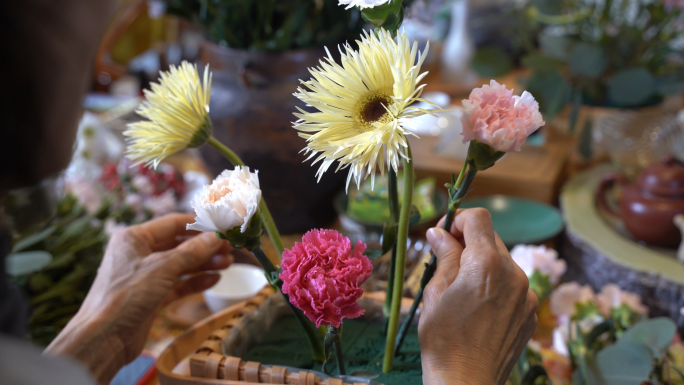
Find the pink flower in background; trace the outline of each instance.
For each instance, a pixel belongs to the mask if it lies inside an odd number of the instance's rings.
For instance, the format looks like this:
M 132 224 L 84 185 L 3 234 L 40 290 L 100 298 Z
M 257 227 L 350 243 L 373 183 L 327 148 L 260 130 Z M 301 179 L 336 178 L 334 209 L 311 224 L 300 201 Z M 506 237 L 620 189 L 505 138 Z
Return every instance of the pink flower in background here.
M 680 10 L 684 11 L 684 0 L 663 0 L 664 5 L 667 10 L 671 10 L 677 8 Z
M 572 317 L 576 310 L 576 305 L 591 302 L 595 302 L 595 295 L 593 290 L 589 285 L 581 286 L 576 282 L 560 284 L 557 289 L 553 291 L 550 297 L 550 305 L 552 314 L 557 317 Z
M 519 151 L 529 135 L 545 124 L 539 110 L 538 104 L 530 93 L 526 91 L 520 96 L 515 95 L 503 85 L 491 80 L 490 84 L 473 90 L 467 100 L 463 100 L 463 106 L 464 112 L 461 118 L 463 129 L 464 143 L 474 140 L 490 146 L 495 150 L 503 152 Z
M 177 211 L 177 202 L 173 191 L 169 190 L 160 195 L 151 197 L 145 202 L 145 207 L 151 211 L 154 217 L 157 217 L 172 213 Z
M 372 269 L 371 261 L 363 254 L 366 248 L 365 244 L 359 240 L 352 251 L 350 239 L 333 230 L 317 230 L 313 229 L 304 235 L 301 243 L 296 243 L 291 250 L 284 250 L 280 278 L 283 282 L 282 292 L 290 295 L 290 302 L 299 309 L 317 325 L 331 325 L 338 328 L 344 318 L 357 318 L 365 311 L 356 303 L 365 290 L 359 288 L 370 276 Z
M 550 282 L 554 285 L 558 283 L 561 276 L 566 272 L 566 261 L 558 259 L 558 254 L 556 250 L 548 248 L 543 245 L 539 246 L 521 244 L 514 247 L 510 252 L 511 256 L 518 266 L 530 277 L 537 271 L 549 277 Z
M 599 310 L 604 316 L 609 317 L 612 309 L 615 309 L 625 305 L 638 314 L 647 314 L 648 308 L 641 303 L 641 298 L 639 295 L 623 291 L 616 284 L 607 284 L 602 288 L 601 292 L 597 294 L 596 299 Z
M 102 204 L 102 193 L 98 191 L 94 184 L 85 180 L 78 178 L 71 178 L 66 181 L 65 186 L 65 190 L 73 195 L 81 205 L 85 207 L 88 212 L 92 214 L 98 211 Z

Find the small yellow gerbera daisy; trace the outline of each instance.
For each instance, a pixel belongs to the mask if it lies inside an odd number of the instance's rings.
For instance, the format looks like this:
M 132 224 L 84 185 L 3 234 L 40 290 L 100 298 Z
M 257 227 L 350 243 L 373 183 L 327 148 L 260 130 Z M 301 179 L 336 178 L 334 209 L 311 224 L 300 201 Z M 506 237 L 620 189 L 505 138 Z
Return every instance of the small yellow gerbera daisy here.
M 300 131 L 299 135 L 307 140 L 307 146 L 303 151 L 311 154 L 307 160 L 319 154 L 314 163 L 322 162 L 317 174 L 318 180 L 334 161 L 340 161 L 337 170 L 349 167 L 347 186 L 353 177 L 358 187 L 361 180 L 370 175 L 373 183 L 377 166 L 384 175 L 384 164 L 397 171 L 399 156 L 406 158 L 406 135 L 413 134 L 406 128 L 411 126 L 411 119 L 430 112 L 410 105 L 416 101 L 426 101 L 420 98 L 424 85 L 417 86 L 427 73 L 420 74 L 420 68 L 427 54 L 428 46 L 422 53 L 418 52 L 416 41 L 411 47 L 405 33 L 398 34 L 396 43 L 388 31 L 382 29 L 375 33 L 363 32 L 358 51 L 347 44 L 341 58 L 341 65 L 336 63 L 328 50 L 328 57 L 320 62 L 321 66 L 310 70 L 313 77 L 310 81 L 301 81 L 303 86 L 293 95 L 318 110 L 310 113 L 298 107 L 299 113 L 294 114 L 299 120 L 294 123 L 294 128 Z
M 149 119 L 129 124 L 124 134 L 127 138 L 127 156 L 138 164 L 142 163 L 156 167 L 166 157 L 188 147 L 198 147 L 205 143 L 212 133 L 212 126 L 209 117 L 209 105 L 211 89 L 211 74 L 206 66 L 202 84 L 196 67 L 185 61 L 178 67 L 172 65 L 169 72 L 161 72 L 161 82 L 151 84 L 151 91 L 145 90 L 146 101 L 141 104 L 137 111 L 139 115 Z

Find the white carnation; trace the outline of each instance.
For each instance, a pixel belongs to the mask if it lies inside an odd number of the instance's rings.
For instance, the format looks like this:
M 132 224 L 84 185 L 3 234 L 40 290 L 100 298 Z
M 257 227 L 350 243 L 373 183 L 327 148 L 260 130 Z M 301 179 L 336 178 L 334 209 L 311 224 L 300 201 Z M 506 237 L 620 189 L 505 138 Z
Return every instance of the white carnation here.
M 196 223 L 186 225 L 187 229 L 200 231 L 225 233 L 227 231 L 239 226 L 243 234 L 257 210 L 261 199 L 261 192 L 258 177 L 258 171 L 251 173 L 248 167 L 236 166 L 234 171 L 225 170 L 209 185 L 204 186 L 192 199 L 191 204 L 196 214 Z
M 371 8 L 387 3 L 390 0 L 340 0 L 339 3 L 341 5 L 347 5 L 346 9 L 354 7 L 359 7 L 360 9 Z

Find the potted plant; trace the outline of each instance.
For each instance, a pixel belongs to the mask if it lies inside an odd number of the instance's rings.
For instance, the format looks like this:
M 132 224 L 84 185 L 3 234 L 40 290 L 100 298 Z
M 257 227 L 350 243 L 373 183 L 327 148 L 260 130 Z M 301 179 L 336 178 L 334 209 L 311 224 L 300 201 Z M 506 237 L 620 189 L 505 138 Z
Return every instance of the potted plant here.
M 521 65 L 533 73 L 525 82 L 527 89 L 538 96 L 541 111 L 548 120 L 558 115 L 567 119 L 554 120 L 555 125 L 577 134 L 580 139 L 579 153 L 585 160 L 592 157 L 592 137 L 601 133 L 591 133 L 603 117 L 612 116 L 623 111 L 631 112 L 661 110 L 668 95 L 681 94 L 684 90 L 684 44 L 684 7 L 680 1 L 621 1 L 536 0 L 527 2 L 515 10 L 515 14 L 525 20 L 527 39 L 536 39 L 539 47 L 521 58 Z M 529 47 L 535 44 L 522 44 Z

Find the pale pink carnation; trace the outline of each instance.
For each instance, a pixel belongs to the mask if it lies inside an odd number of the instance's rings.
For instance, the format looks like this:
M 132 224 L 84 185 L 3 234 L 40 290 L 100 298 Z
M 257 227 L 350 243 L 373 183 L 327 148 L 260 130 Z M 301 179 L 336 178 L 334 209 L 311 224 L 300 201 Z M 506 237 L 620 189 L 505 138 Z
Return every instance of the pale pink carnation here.
M 572 317 L 576 310 L 576 305 L 591 302 L 595 302 L 595 295 L 593 290 L 589 285 L 581 286 L 576 282 L 570 282 L 559 285 L 557 289 L 553 291 L 550 297 L 550 306 L 552 314 L 557 317 Z
M 333 230 L 318 230 L 314 229 L 304 235 L 301 243 L 296 243 L 291 250 L 286 249 L 283 254 L 280 277 L 283 282 L 282 292 L 289 295 L 290 302 L 300 310 L 319 327 L 325 325 L 339 326 L 344 318 L 357 318 L 365 311 L 356 303 L 365 290 L 359 288 L 370 276 L 372 269 L 371 261 L 363 254 L 366 248 L 365 244 L 359 240 L 352 251 L 350 239 Z
M 639 295 L 623 291 L 615 284 L 607 284 L 602 289 L 600 293 L 596 295 L 596 300 L 599 310 L 604 316 L 609 317 L 612 309 L 615 309 L 625 305 L 637 314 L 647 314 L 648 308 L 641 303 L 641 298 Z
M 547 247 L 543 245 L 539 246 L 521 244 L 516 246 L 511 250 L 510 255 L 519 267 L 530 277 L 537 271 L 549 277 L 550 282 L 554 285 L 558 283 L 561 276 L 566 272 L 566 261 L 558 259 L 558 254 L 556 250 Z
M 462 101 L 464 112 L 461 118 L 463 129 L 462 133 L 464 143 L 474 140 L 490 146 L 495 150 L 503 152 L 519 151 L 529 135 L 545 124 L 539 110 L 538 104 L 530 93 L 526 91 L 520 96 L 514 95 L 512 90 L 506 89 L 505 85 L 501 85 L 492 79 L 490 84 L 473 90 L 468 99 Z

